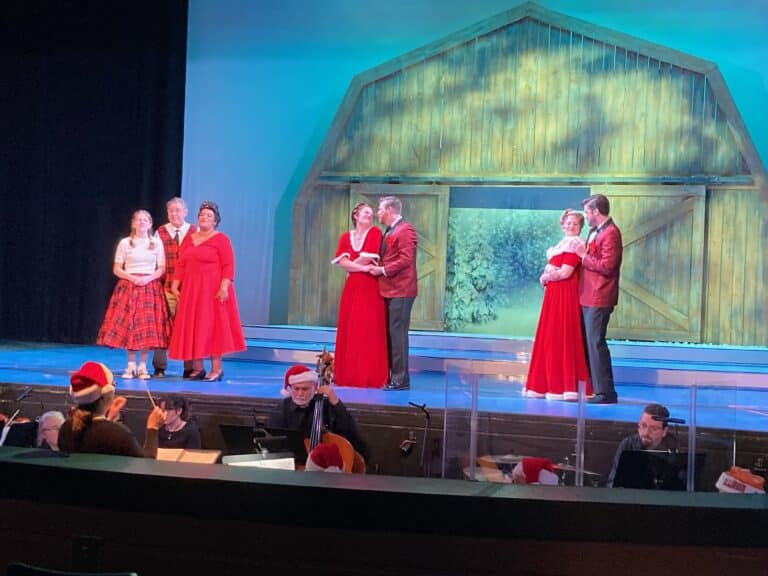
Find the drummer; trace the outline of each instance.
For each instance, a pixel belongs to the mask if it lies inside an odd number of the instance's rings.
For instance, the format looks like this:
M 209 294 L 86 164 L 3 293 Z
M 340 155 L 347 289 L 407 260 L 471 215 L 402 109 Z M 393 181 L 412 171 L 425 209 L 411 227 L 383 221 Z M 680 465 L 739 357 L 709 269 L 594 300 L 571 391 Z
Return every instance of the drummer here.
M 621 456 L 624 451 L 658 450 L 665 451 L 676 451 L 676 443 L 674 437 L 668 435 L 668 422 L 670 415 L 669 410 L 664 406 L 656 403 L 647 405 L 644 409 L 637 426 L 637 432 L 624 438 L 619 445 L 614 456 L 611 470 L 608 477 L 607 486 L 612 488 Z

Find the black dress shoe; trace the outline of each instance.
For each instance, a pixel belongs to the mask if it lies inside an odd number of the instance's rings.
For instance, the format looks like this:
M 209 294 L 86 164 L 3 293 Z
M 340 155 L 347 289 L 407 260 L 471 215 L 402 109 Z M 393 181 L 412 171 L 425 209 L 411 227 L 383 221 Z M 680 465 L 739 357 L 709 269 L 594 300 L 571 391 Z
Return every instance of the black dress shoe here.
M 615 396 L 609 396 L 605 394 L 597 394 L 593 397 L 587 399 L 587 402 L 591 404 L 615 404 L 618 402 L 618 398 Z
M 410 390 L 410 385 L 406 383 L 398 383 L 389 381 L 382 389 L 389 391 L 404 390 Z
M 165 378 L 166 374 L 164 369 L 155 369 L 153 373 L 153 378 Z
M 190 375 L 193 371 L 192 369 L 184 369 L 182 377 L 184 378 L 182 379 L 189 379 Z
M 203 368 L 203 370 L 196 371 L 198 370 L 191 370 L 187 378 L 191 380 L 204 380 L 206 376 L 206 372 Z

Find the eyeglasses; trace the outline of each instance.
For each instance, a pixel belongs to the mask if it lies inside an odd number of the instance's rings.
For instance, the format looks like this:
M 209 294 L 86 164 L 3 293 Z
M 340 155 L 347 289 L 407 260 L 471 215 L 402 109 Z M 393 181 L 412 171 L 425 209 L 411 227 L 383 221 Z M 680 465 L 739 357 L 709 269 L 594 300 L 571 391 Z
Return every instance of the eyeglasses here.
M 650 425 L 646 423 L 642 422 L 640 422 L 637 427 L 641 430 L 648 430 L 652 432 L 658 432 L 662 430 L 663 426 L 659 424 L 660 425 Z

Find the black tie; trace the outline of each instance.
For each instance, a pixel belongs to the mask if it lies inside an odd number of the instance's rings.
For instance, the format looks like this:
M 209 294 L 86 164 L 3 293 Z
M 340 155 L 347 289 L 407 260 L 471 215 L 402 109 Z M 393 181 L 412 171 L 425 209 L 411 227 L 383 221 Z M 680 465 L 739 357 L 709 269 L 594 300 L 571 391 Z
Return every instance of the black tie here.
M 180 243 L 179 229 L 176 229 L 176 234 L 175 232 L 174 240 L 177 245 L 181 244 Z
M 380 256 L 383 256 L 386 249 L 386 238 L 389 234 L 391 230 L 391 227 L 387 226 L 387 227 L 383 236 L 381 241 L 380 248 L 380 253 L 379 251 Z

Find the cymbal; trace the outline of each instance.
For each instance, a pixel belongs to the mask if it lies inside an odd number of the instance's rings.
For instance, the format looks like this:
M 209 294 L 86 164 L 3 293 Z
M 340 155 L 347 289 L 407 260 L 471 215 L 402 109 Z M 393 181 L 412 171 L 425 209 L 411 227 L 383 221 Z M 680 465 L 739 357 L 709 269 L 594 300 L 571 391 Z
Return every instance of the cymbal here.
M 502 464 L 509 465 L 518 463 L 527 456 L 514 454 L 494 455 L 481 455 L 477 458 L 478 464 L 485 465 L 497 465 Z
M 557 470 L 571 472 L 576 472 L 576 467 L 568 463 L 557 463 L 552 466 Z M 583 472 L 585 475 L 600 476 L 602 474 L 595 472 L 589 471 L 585 469 Z
M 499 470 L 495 471 L 481 468 L 475 468 L 474 477 L 471 474 L 470 467 L 464 467 L 463 470 L 465 478 L 483 482 L 502 483 L 512 483 L 511 477 L 510 477 Z

